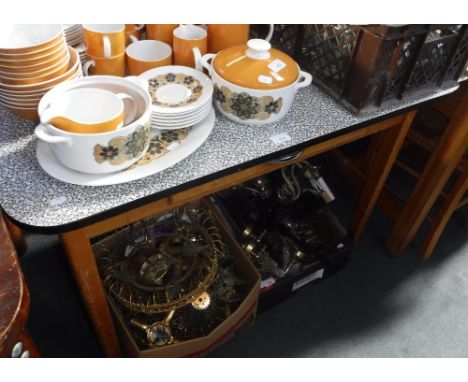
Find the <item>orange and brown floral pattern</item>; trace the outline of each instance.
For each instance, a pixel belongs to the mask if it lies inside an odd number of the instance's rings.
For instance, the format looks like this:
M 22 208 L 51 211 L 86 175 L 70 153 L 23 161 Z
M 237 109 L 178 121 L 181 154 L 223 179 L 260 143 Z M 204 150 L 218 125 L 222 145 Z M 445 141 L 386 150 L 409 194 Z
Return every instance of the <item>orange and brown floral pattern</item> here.
M 150 163 L 154 160 L 162 157 L 168 153 L 170 145 L 176 142 L 179 143 L 186 138 L 191 130 L 191 128 L 182 128 L 184 129 L 170 130 L 164 130 L 159 134 L 151 139 L 150 144 L 144 156 L 137 162 L 127 169 L 128 170 L 132 169 L 138 166 L 146 165 Z
M 280 112 L 283 105 L 283 101 L 281 97 L 275 100 L 270 96 L 254 97 L 245 92 L 239 93 L 233 92 L 228 88 L 224 86 L 219 87 L 215 84 L 214 89 L 215 93 L 214 95 L 216 103 L 217 101 L 224 112 L 230 113 L 242 120 L 252 119 L 261 120 L 266 120 L 273 114 L 277 114 Z
M 112 165 L 119 165 L 128 160 L 130 160 L 139 156 L 147 146 L 150 139 L 151 121 L 144 126 L 141 126 L 134 130 L 134 132 L 126 136 L 115 137 L 108 142 L 107 146 L 95 145 L 94 150 L 94 155 L 96 162 L 100 164 L 104 163 L 108 163 Z
M 200 82 L 195 77 L 181 73 L 165 73 L 157 76 L 149 80 L 149 90 L 152 100 L 153 105 L 172 108 L 188 105 L 194 102 L 200 98 L 203 92 L 203 88 Z M 187 88 L 189 96 L 185 99 L 175 104 L 162 102 L 157 98 L 157 90 L 162 87 L 171 84 L 176 84 L 184 86 Z

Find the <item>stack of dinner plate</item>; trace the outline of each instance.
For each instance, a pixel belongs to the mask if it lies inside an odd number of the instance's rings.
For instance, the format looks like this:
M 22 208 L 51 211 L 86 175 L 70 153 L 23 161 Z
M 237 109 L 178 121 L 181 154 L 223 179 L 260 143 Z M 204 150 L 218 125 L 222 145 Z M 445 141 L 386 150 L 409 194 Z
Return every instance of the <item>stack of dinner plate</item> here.
M 43 95 L 54 86 L 65 81 L 82 76 L 81 65 L 77 51 L 66 45 L 62 24 L 0 24 L 0 105 L 7 107 L 18 115 L 27 119 L 38 120 L 37 106 Z
M 209 77 L 202 72 L 189 67 L 181 66 L 164 66 L 147 71 L 139 76 L 148 82 L 148 87 L 152 100 L 152 127 L 160 129 L 177 129 L 189 127 L 198 123 L 205 119 L 209 114 L 212 108 L 213 85 Z
M 67 44 L 74 47 L 78 45 L 83 42 L 83 37 L 82 24 L 62 24 L 64 29 L 65 37 Z

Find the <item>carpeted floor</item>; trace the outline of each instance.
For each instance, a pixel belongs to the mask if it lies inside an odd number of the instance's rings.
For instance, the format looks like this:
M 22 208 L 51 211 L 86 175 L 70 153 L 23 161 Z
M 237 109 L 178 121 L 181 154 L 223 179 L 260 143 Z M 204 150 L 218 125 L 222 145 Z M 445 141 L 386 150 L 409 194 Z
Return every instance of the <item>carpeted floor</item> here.
M 210 355 L 214 357 L 468 357 L 468 233 L 455 218 L 448 225 L 431 260 L 422 264 L 416 257 L 420 236 L 404 256 L 390 259 L 382 246 L 392 225 L 378 211 L 373 214 L 362 239 L 355 249 L 348 268 L 324 282 L 304 287 L 293 297 L 258 317 L 256 324 Z M 47 357 L 96 357 L 102 355 L 77 291 L 58 238 L 54 236 L 28 235 L 29 251 L 21 260 L 31 295 L 31 309 L 28 327 L 43 355 Z M 334 207 L 341 213 L 351 211 L 349 201 L 340 198 Z

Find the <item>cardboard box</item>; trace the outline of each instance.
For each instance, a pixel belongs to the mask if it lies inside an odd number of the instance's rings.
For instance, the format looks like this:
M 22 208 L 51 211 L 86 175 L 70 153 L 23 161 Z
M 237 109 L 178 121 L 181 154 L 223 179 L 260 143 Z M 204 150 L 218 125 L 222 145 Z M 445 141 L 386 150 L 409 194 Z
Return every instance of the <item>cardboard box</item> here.
M 335 248 L 323 259 L 319 259 L 305 266 L 303 270 L 297 274 L 278 279 L 268 279 L 262 280 L 259 301 L 258 312 L 261 313 L 266 310 L 269 309 L 288 298 L 298 290 L 307 285 L 329 277 L 345 267 L 349 259 L 352 249 L 352 241 L 346 231 L 341 225 L 338 220 L 327 208 L 323 213 L 328 221 L 337 233 L 340 239 Z M 235 238 L 241 238 L 242 236 L 238 226 L 219 197 L 214 195 L 206 197 L 216 218 L 227 232 Z
M 112 297 L 108 296 L 109 305 L 113 316 L 115 328 L 120 342 L 123 354 L 132 357 L 192 357 L 204 355 L 223 343 L 234 337 L 236 332 L 243 327 L 252 325 L 255 320 L 258 302 L 260 286 L 260 275 L 231 234 L 226 231 L 225 227 L 217 222 L 215 216 L 214 221 L 220 230 L 226 245 L 229 249 L 234 262 L 234 266 L 239 275 L 244 279 L 249 282 L 249 290 L 244 300 L 232 314 L 212 331 L 209 335 L 169 345 L 142 350 L 137 345 L 133 337 L 128 329 L 116 304 Z M 211 210 L 211 208 L 206 202 L 202 200 L 199 205 L 207 209 Z

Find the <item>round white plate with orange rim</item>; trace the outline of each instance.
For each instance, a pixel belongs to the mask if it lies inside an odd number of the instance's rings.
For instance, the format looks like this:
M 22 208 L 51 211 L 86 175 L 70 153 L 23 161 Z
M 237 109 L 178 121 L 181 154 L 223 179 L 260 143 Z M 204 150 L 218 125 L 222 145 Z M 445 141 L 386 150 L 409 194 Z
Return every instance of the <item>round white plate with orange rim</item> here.
M 38 161 L 43 170 L 52 177 L 64 182 L 77 185 L 90 186 L 103 186 L 124 183 L 140 179 L 157 173 L 173 166 L 187 157 L 197 150 L 206 140 L 213 129 L 215 122 L 215 113 L 213 108 L 210 114 L 204 120 L 190 128 L 175 130 L 153 130 L 153 138 L 146 155 L 136 164 L 125 170 L 116 173 L 99 175 L 79 173 L 66 167 L 60 162 L 56 158 L 46 143 L 38 142 L 36 153 Z

